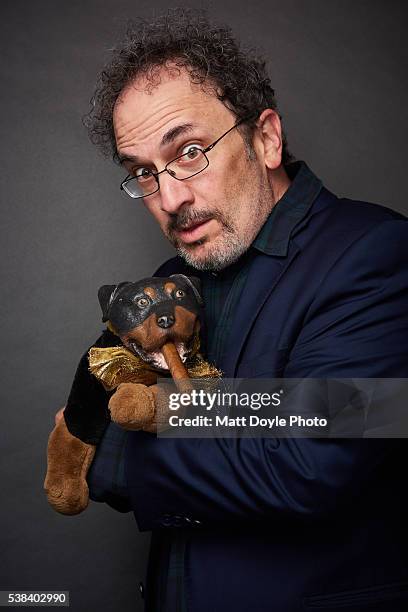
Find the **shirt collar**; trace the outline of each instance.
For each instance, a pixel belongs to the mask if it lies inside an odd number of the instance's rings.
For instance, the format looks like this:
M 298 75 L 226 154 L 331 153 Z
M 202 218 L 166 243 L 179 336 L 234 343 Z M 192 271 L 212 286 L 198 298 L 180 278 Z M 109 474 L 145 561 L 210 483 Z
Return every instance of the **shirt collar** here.
M 322 183 L 302 160 L 286 165 L 285 170 L 292 181 L 289 187 L 282 197 L 276 204 L 251 246 L 259 251 L 269 255 L 282 256 L 287 255 L 290 238 L 296 226 L 307 214 L 322 188 Z

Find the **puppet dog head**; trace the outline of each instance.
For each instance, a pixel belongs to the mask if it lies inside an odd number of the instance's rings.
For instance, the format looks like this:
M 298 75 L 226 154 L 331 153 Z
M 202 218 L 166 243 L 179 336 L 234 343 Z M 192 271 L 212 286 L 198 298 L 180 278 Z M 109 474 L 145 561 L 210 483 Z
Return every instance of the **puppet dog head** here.
M 191 352 L 200 327 L 199 318 L 203 303 L 199 290 L 200 280 L 180 274 L 176 274 L 166 278 L 152 277 L 143 279 L 137 282 L 123 282 L 117 285 L 104 285 L 99 290 L 98 295 L 103 315 L 103 320 L 115 334 L 119 336 L 125 346 L 135 354 L 155 367 L 166 371 L 167 366 L 160 349 L 167 342 L 174 342 L 183 362 L 187 359 Z

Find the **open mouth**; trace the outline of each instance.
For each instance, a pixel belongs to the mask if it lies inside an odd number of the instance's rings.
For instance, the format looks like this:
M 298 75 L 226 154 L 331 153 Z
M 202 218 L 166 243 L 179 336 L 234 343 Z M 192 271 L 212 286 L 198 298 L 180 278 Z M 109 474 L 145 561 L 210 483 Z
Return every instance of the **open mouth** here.
M 139 345 L 134 341 L 130 340 L 127 347 L 137 356 L 147 363 L 158 369 L 165 371 L 169 370 L 167 364 L 161 351 L 159 350 L 147 352 Z M 192 349 L 185 344 L 187 343 L 175 341 L 174 344 L 179 354 L 181 361 L 184 363 L 187 359 Z

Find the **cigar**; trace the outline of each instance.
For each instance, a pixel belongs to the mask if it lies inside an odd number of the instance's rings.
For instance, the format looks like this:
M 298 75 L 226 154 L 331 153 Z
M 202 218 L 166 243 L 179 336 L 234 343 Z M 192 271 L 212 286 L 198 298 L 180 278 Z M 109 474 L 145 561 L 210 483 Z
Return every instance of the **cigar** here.
M 177 386 L 180 392 L 188 391 L 191 390 L 191 385 L 186 382 L 189 378 L 187 370 L 182 361 L 174 343 L 168 342 L 162 346 L 161 350 L 171 375 Z

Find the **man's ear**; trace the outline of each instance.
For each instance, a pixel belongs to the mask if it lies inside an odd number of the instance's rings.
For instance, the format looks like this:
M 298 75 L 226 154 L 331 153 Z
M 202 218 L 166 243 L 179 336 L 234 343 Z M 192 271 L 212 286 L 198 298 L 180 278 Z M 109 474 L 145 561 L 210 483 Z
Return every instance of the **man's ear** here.
M 273 170 L 277 169 L 281 165 L 282 159 L 282 131 L 280 119 L 278 113 L 271 109 L 265 109 L 260 116 L 257 122 L 258 128 L 258 132 L 262 141 L 263 149 L 263 157 L 265 165 L 268 169 Z
M 109 308 L 112 302 L 112 299 L 119 285 L 104 285 L 98 289 L 98 297 L 99 301 L 102 311 L 102 321 L 105 322 L 109 319 L 108 312 L 109 312 Z

